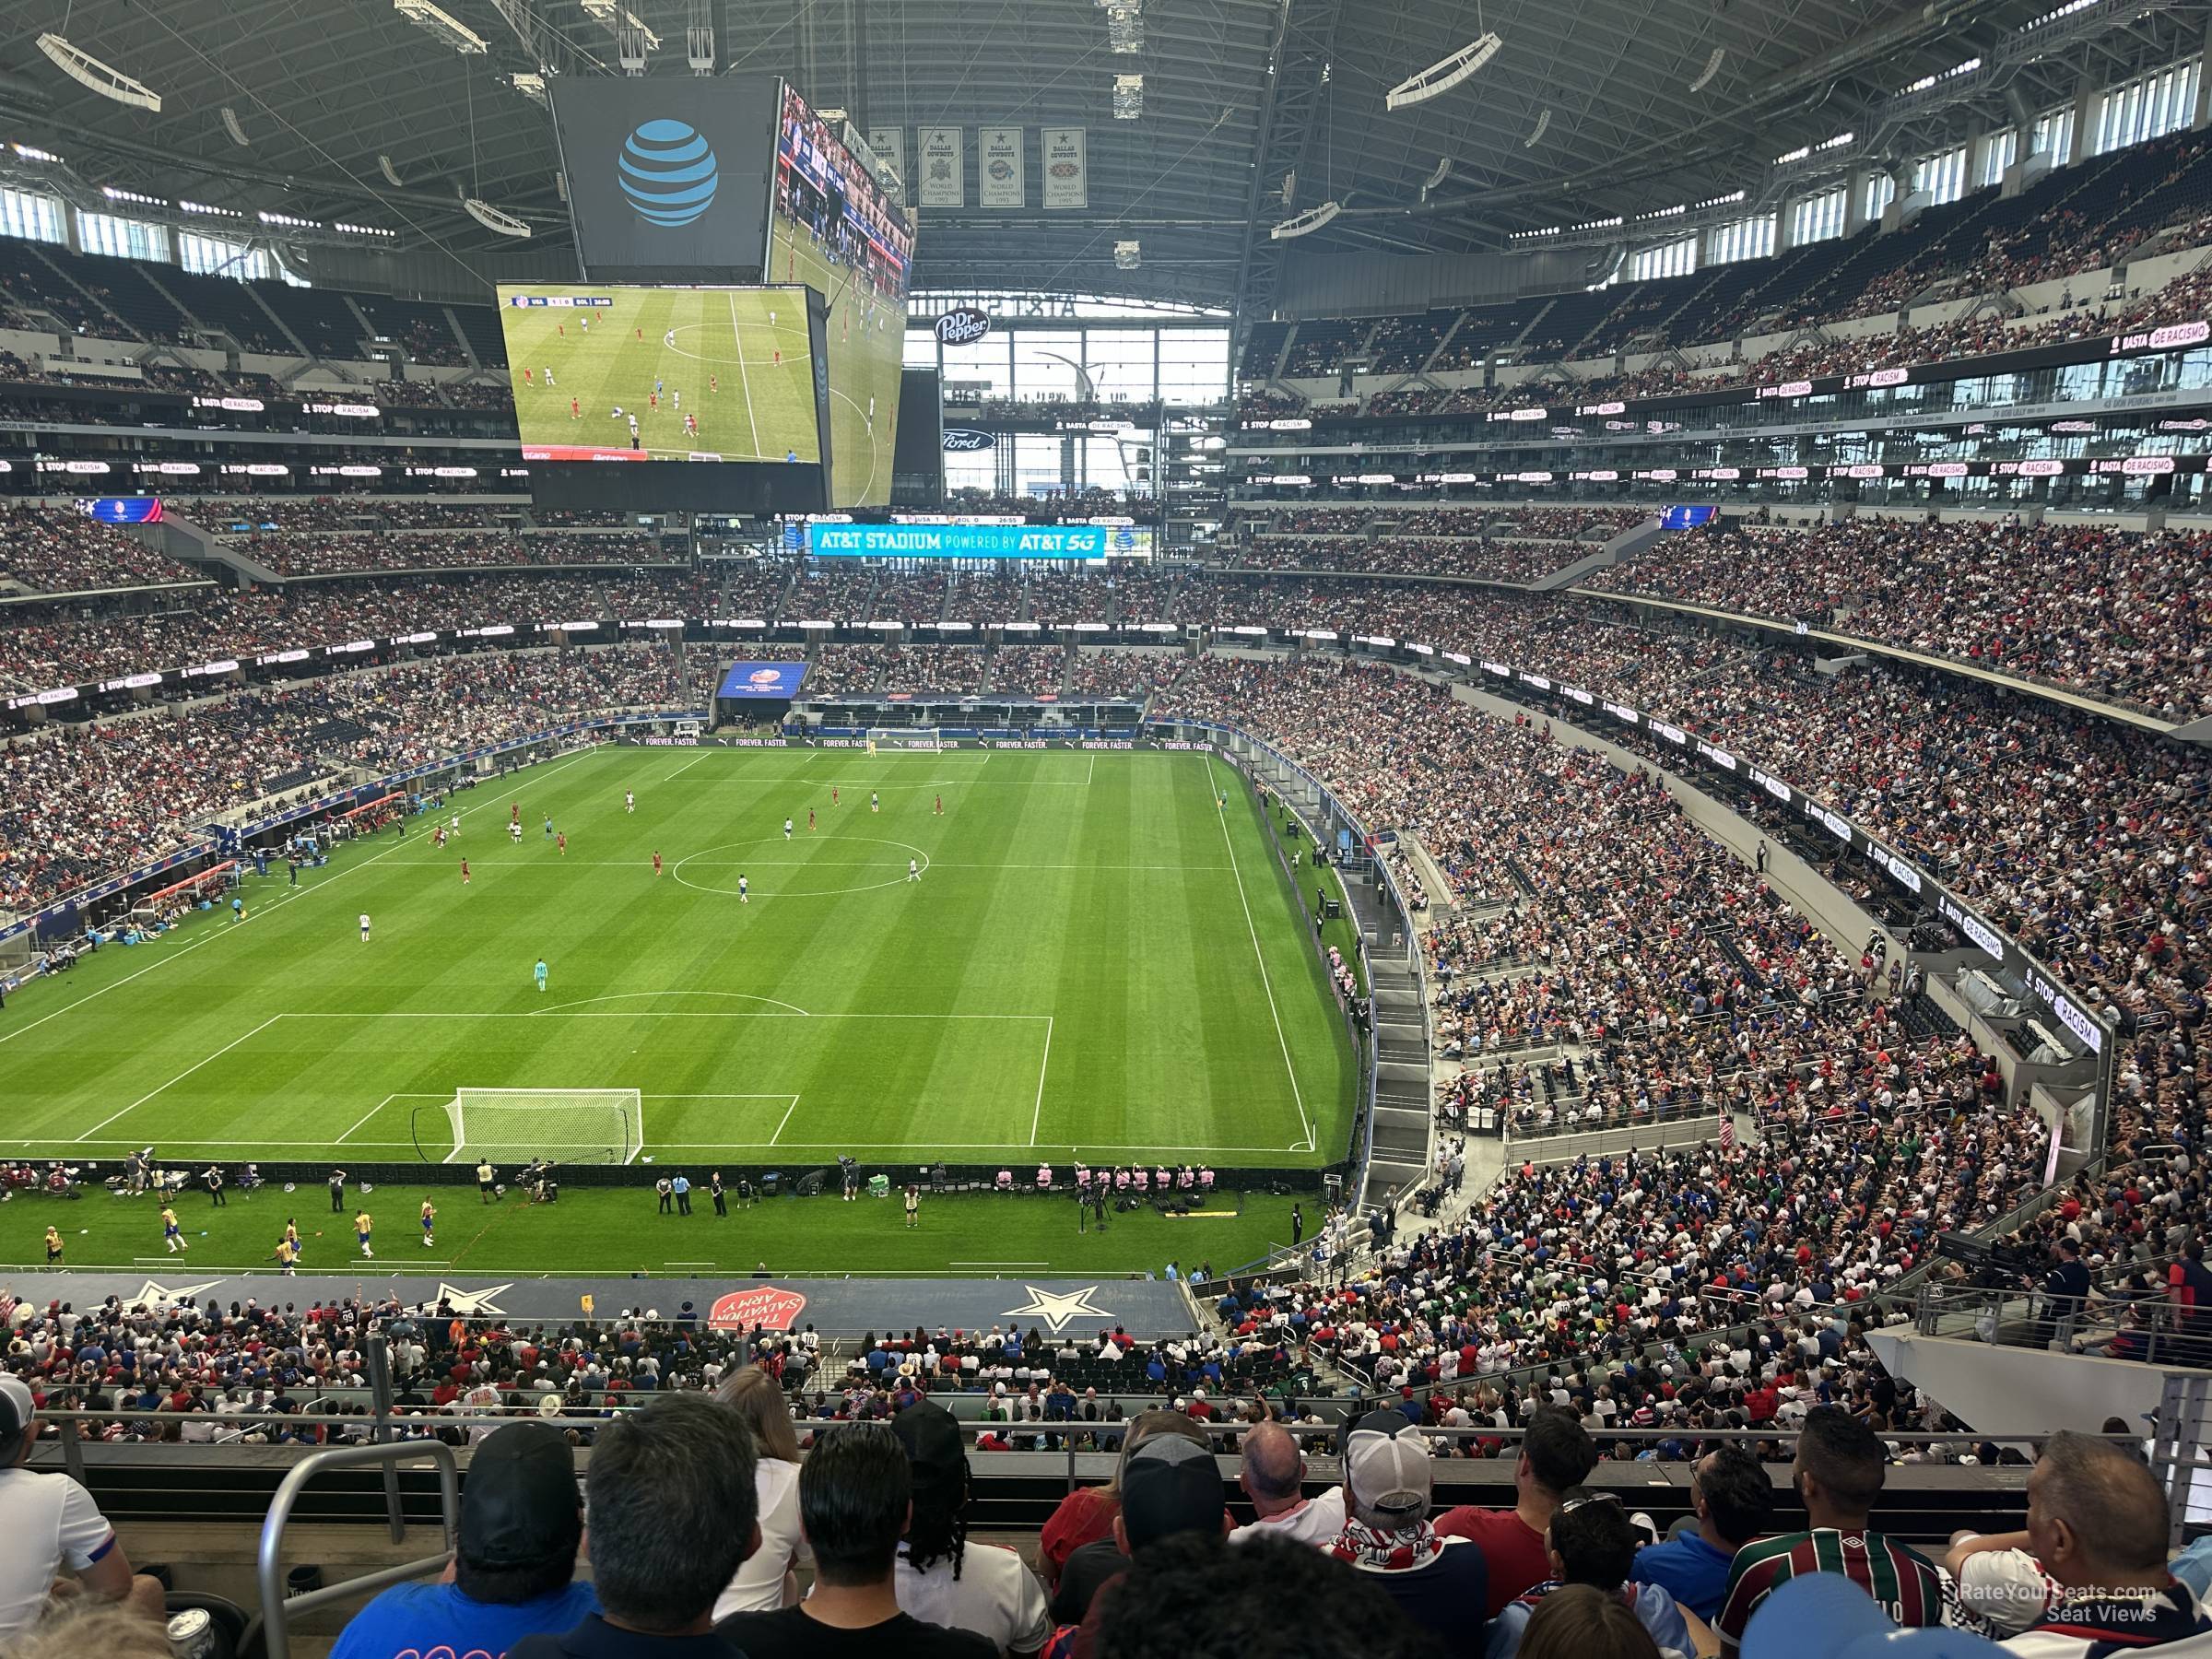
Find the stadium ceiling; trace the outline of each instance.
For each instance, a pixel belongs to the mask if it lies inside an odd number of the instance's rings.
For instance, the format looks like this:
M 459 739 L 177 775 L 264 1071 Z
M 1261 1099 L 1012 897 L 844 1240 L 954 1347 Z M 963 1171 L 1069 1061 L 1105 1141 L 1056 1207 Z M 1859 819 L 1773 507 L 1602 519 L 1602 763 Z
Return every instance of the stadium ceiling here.
M 1143 28 L 1135 53 L 1113 51 L 1106 0 L 440 0 L 489 50 L 465 55 L 407 20 L 389 0 L 25 0 L 0 55 L 0 135 L 59 153 L 80 182 L 244 211 L 389 228 L 407 245 L 559 259 L 568 232 L 546 110 L 513 86 L 516 73 L 620 74 L 616 26 L 627 12 L 659 37 L 644 73 L 688 76 L 687 28 L 711 28 L 716 72 L 782 72 L 820 108 L 844 108 L 861 128 L 904 127 L 942 124 L 969 129 L 969 206 L 922 215 L 918 286 L 1114 293 L 1256 310 L 1269 302 L 1285 250 L 1453 253 L 1502 247 L 1509 233 L 1774 187 L 1775 157 L 1855 130 L 1862 162 L 1921 154 L 1972 128 L 2030 113 L 2205 43 L 2202 5 L 2101 0 L 1956 97 L 1897 101 L 1908 87 L 2000 49 L 2056 0 L 1130 0 Z M 1089 206 L 1078 211 L 988 210 L 974 206 L 974 127 L 1052 124 L 1088 128 Z M 64 76 L 34 44 L 47 29 L 162 95 L 159 112 L 119 105 Z M 1503 41 L 1493 59 L 1442 95 L 1392 112 L 1385 93 L 1487 31 Z M 527 243 L 494 236 L 459 210 L 471 195 L 533 226 Z M 1267 227 L 1331 200 L 1342 210 L 1311 236 L 1276 241 Z M 1113 76 L 1142 74 L 1142 114 L 1114 119 Z M 1139 243 L 1137 267 L 1116 266 L 1115 242 Z

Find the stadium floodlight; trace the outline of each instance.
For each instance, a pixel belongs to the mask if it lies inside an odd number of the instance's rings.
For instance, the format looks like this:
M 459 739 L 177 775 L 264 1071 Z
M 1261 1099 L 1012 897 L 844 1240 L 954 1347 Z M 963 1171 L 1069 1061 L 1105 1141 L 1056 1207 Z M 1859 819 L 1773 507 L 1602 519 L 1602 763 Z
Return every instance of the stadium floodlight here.
M 1386 108 L 1394 110 L 1420 103 L 1453 89 L 1487 65 L 1501 47 L 1500 38 L 1493 31 L 1484 34 L 1465 47 L 1394 87 L 1386 95 Z
M 462 205 L 470 217 L 488 229 L 504 236 L 524 240 L 533 234 L 531 227 L 525 222 L 474 197 L 465 199 Z
M 1269 233 L 1271 240 L 1287 240 L 1305 235 L 1323 227 L 1333 219 L 1340 210 L 1340 203 L 1332 200 L 1271 227 Z
M 234 109 L 225 105 L 220 111 L 221 119 L 229 135 L 235 144 L 242 147 L 250 147 L 251 142 Z
M 1547 107 L 1541 111 L 1533 130 L 1524 141 L 1524 148 L 1533 148 L 1543 137 L 1550 123 L 1552 111 Z
M 395 188 L 405 188 L 404 182 L 398 174 L 390 157 L 380 153 L 377 159 L 380 170 L 388 182 Z
M 694 25 L 687 28 L 687 54 L 689 66 L 697 76 L 710 76 L 715 67 L 714 36 L 711 25 Z
M 463 54 L 483 54 L 488 53 L 488 41 L 429 0 L 394 0 L 394 7 L 402 17 Z
M 1135 120 L 1141 117 L 1143 111 L 1144 77 L 1141 73 L 1132 74 L 1117 74 L 1112 77 L 1112 116 L 1117 120 Z
M 1117 268 L 1124 270 L 1137 269 L 1140 265 L 1140 242 L 1135 240 L 1115 241 L 1113 251 L 1114 263 Z
M 601 23 L 613 25 L 618 8 L 617 0 L 581 0 L 582 7 L 586 14 Z
M 517 72 L 511 76 L 511 82 L 516 90 L 542 107 L 549 107 L 545 77 L 541 73 Z
M 118 103 L 159 112 L 163 105 L 160 96 L 135 79 L 89 55 L 55 32 L 41 33 L 36 43 L 44 54 L 66 74 L 90 89 Z
M 1712 52 L 1703 70 L 1688 87 L 1688 90 L 1693 93 L 1700 91 L 1716 77 L 1725 56 L 1725 47 L 1715 47 Z

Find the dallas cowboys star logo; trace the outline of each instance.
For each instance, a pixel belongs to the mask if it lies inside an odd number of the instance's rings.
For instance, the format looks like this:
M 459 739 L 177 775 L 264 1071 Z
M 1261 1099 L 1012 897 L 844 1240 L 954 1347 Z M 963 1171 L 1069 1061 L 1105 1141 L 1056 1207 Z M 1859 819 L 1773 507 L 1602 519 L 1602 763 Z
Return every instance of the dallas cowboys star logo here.
M 1042 1319 L 1053 1333 L 1057 1334 L 1079 1315 L 1110 1324 L 1113 1319 L 1112 1313 L 1092 1304 L 1090 1299 L 1099 1287 L 1093 1284 L 1067 1293 L 1057 1293 L 1026 1283 L 1024 1287 L 1031 1300 L 1025 1305 L 1006 1311 L 1002 1317 L 1016 1318 L 1030 1317 Z
M 455 1313 L 464 1315 L 479 1313 L 504 1314 L 492 1299 L 512 1287 L 512 1281 L 474 1291 L 464 1290 L 440 1280 L 438 1298 L 434 1300 L 448 1303 Z
M 123 1306 L 178 1304 L 193 1301 L 223 1283 L 221 1278 L 198 1284 L 165 1287 L 149 1278 L 136 1293 L 125 1296 L 122 1300 Z

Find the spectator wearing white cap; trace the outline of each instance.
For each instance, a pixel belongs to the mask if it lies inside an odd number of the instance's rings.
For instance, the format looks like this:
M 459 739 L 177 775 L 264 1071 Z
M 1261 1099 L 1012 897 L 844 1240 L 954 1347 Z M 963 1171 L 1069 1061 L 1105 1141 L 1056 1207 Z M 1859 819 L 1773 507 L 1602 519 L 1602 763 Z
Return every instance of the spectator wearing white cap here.
M 1330 1552 L 1384 1590 L 1411 1621 L 1431 1634 L 1447 1654 L 1473 1656 L 1484 1653 L 1488 1629 L 1488 1573 L 1482 1550 L 1465 1540 L 1442 1535 L 1429 1523 L 1433 1475 L 1431 1456 L 1420 1430 L 1396 1411 L 1374 1411 L 1347 1424 L 1342 1449 L 1346 1521 Z
M 162 1616 L 163 1593 L 157 1580 L 134 1575 L 123 1546 L 88 1491 L 66 1474 L 31 1471 L 25 1466 L 38 1435 L 34 1395 L 20 1377 L 0 1375 L 0 1535 L 10 1542 L 0 1553 L 0 1642 L 26 1630 L 38 1619 L 65 1566 L 86 1592 L 110 1601 L 122 1602 L 156 1621 Z

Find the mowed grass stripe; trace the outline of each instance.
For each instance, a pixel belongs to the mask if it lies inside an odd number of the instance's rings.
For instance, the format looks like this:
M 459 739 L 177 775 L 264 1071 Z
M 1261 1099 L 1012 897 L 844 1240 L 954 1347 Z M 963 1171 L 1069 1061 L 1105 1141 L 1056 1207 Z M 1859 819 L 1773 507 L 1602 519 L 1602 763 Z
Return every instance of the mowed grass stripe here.
M 1050 1014 L 1054 1027 L 1037 1135 L 1044 1146 L 1289 1147 L 1297 1116 L 1202 763 L 1182 755 L 994 754 L 990 759 L 708 751 L 682 784 L 666 784 L 665 752 L 612 749 L 461 794 L 465 827 L 454 850 L 432 855 L 422 819 L 406 840 L 348 852 L 294 895 L 276 878 L 249 886 L 249 923 L 195 922 L 173 959 L 112 994 L 69 1007 L 171 946 L 103 953 L 68 980 L 29 988 L 10 1015 L 71 1010 L 0 1047 L 0 1092 L 20 1105 L 18 1135 L 65 1142 L 152 1089 L 160 1091 L 100 1135 L 154 1142 L 182 1160 L 203 1142 L 402 1141 L 415 1104 L 385 1095 L 446 1096 L 454 1086 L 638 1086 L 649 1094 L 799 1094 L 787 1138 L 810 1143 L 1027 1146 L 1044 1042 L 1040 1022 L 844 1021 L 794 1042 L 792 1020 L 672 1017 L 755 1006 L 728 997 L 771 997 L 819 1012 Z M 1250 808 L 1228 815 L 1309 1107 L 1324 1116 L 1323 1162 L 1348 1120 L 1352 1060 Z M 738 903 L 650 873 L 655 845 L 669 864 L 720 842 L 758 841 L 789 870 L 828 877 L 872 850 L 828 837 L 849 833 L 907 841 L 945 861 L 915 887 Z M 783 1107 L 732 1101 L 648 1107 L 648 1137 L 691 1143 L 765 1140 Z M 865 788 L 956 759 L 990 777 L 988 789 L 945 782 L 946 817 L 929 810 L 937 787 L 885 789 L 882 813 L 866 811 Z M 179 1075 L 277 1013 L 532 1014 L 522 1019 L 284 1020 L 168 1088 Z M 546 810 L 571 841 L 567 868 L 541 834 Z M 605 1019 L 536 1009 L 605 996 Z M 528 973 L 541 951 L 552 966 L 552 989 L 541 1001 Z M 524 802 L 523 845 L 507 842 L 508 802 Z M 375 916 L 375 939 L 361 947 L 352 922 L 359 909 Z M 800 827 L 787 848 L 780 828 L 787 811 Z M 621 812 L 624 786 L 639 793 L 637 814 Z

